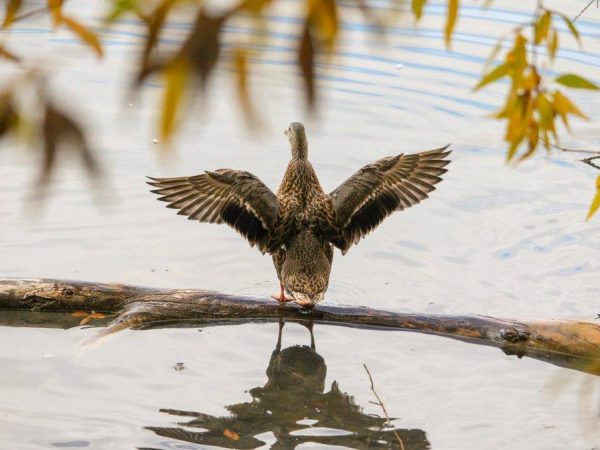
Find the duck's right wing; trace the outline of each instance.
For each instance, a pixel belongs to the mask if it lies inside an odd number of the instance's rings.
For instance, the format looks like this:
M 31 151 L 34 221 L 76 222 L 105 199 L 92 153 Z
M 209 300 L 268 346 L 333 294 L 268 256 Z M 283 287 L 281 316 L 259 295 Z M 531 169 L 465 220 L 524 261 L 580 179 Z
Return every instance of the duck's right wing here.
M 383 158 L 360 169 L 329 195 L 334 216 L 333 221 L 329 219 L 331 226 L 326 228 L 328 240 L 345 252 L 384 220 L 392 212 L 410 207 L 427 198 L 427 194 L 435 189 L 434 185 L 441 181 L 440 176 L 446 172 L 444 168 L 450 161 L 446 159 L 450 152 L 446 147 L 415 154 L 401 154 L 396 156 Z
M 248 172 L 229 169 L 220 169 L 213 172 L 209 172 L 189 177 L 167 178 L 150 178 L 149 184 L 157 188 L 151 191 L 159 196 L 158 200 L 168 202 L 167 208 L 179 209 L 178 214 L 188 216 L 188 219 L 212 223 L 227 223 L 247 239 L 251 246 L 256 245 L 263 254 L 277 247 L 274 236 L 279 214 L 279 204 L 276 196 L 259 178 Z

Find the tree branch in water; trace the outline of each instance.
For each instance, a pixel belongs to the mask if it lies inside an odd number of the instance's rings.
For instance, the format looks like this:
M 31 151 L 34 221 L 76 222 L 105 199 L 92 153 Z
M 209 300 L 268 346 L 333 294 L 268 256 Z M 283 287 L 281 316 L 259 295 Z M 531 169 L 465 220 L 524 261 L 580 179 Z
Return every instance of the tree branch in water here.
M 103 336 L 128 328 L 146 328 L 172 326 L 197 326 L 201 324 L 234 324 L 252 322 L 269 322 L 283 320 L 299 322 L 310 321 L 342 326 L 386 330 L 405 330 L 437 335 L 502 349 L 504 353 L 530 357 L 557 365 L 600 375 L 600 326 L 590 322 L 565 320 L 514 320 L 475 315 L 444 315 L 396 312 L 364 307 L 321 304 L 309 311 L 295 304 L 280 305 L 269 298 L 233 295 L 199 289 L 165 289 L 140 287 L 111 283 L 99 283 L 50 279 L 28 279 L 0 278 L 0 308 L 44 312 L 74 312 L 79 311 L 116 314 L 99 335 Z

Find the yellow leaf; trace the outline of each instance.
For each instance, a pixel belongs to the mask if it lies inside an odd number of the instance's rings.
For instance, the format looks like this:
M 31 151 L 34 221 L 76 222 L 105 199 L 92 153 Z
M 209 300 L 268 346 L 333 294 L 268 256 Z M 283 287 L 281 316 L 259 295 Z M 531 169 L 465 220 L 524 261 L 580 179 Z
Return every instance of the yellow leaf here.
M 488 69 L 487 68 L 495 59 L 498 54 L 502 48 L 503 40 L 504 42 L 504 37 L 501 37 L 497 42 L 492 50 L 489 55 L 485 63 L 484 64 L 484 69 Z
M 187 85 L 187 80 L 189 73 L 189 64 L 187 60 L 183 58 L 178 58 L 171 63 L 164 71 L 165 83 L 160 131 L 162 139 L 166 141 L 170 138 L 175 128 L 181 101 L 184 92 Z
M 314 109 L 316 102 L 315 73 L 314 75 L 314 63 L 315 55 L 313 39 L 311 33 L 310 28 L 306 23 L 297 56 L 300 65 L 305 86 L 306 98 L 309 108 Z
M 451 39 L 455 26 L 458 13 L 459 5 L 459 0 L 448 0 L 447 20 L 445 30 L 445 39 L 446 47 L 450 48 Z
M 488 73 L 482 77 L 478 84 L 474 88 L 474 90 L 477 90 L 488 84 L 493 82 L 507 75 L 509 71 L 509 66 L 506 64 L 502 64 L 497 66 Z
M 244 9 L 254 14 L 261 14 L 262 10 L 266 7 L 272 3 L 272 0 L 245 0 L 240 6 L 241 9 Z
M 576 105 L 571 102 L 572 101 L 558 90 L 553 93 L 553 102 L 552 104 L 555 110 L 560 114 L 572 114 L 580 117 L 584 119 L 589 119 Z
M 247 119 L 251 121 L 254 117 L 254 109 L 252 104 L 248 86 L 248 75 L 247 51 L 243 49 L 236 49 L 234 52 L 234 61 L 237 78 L 237 89 L 240 103 Z
M 600 175 L 596 180 L 596 193 L 592 201 L 588 214 L 586 218 L 586 221 L 590 219 L 597 211 L 600 206 Z
M 14 20 L 22 5 L 22 0 L 6 0 L 6 9 L 5 16 L 3 22 L 1 26 L 2 28 L 6 28 L 10 26 Z
M 528 70 L 528 75 L 523 78 L 521 87 L 526 90 L 531 91 L 535 89 L 539 84 L 541 79 L 534 65 Z
M 551 12 L 547 10 L 541 15 L 535 25 L 534 32 L 534 41 L 537 46 L 548 36 L 548 32 L 550 28 L 551 18 Z
M 63 19 L 62 12 L 62 8 L 63 0 L 47 0 L 48 9 L 50 10 L 53 24 L 54 28 L 58 27 Z
M 549 56 L 552 61 L 555 57 L 558 47 L 558 33 L 554 27 L 551 31 L 547 41 L 547 47 Z
M 559 14 L 569 29 L 569 30 L 573 36 L 577 41 L 580 47 L 581 47 L 581 42 L 579 32 L 570 18 L 564 14 Z
M 512 54 L 513 59 L 512 63 L 515 67 L 519 67 L 521 68 L 527 66 L 527 62 L 526 45 L 527 39 L 520 33 L 516 33 Z
M 537 147 L 539 140 L 539 130 L 538 123 L 533 120 L 529 123 L 529 130 L 527 134 L 528 142 L 528 148 L 527 152 L 522 155 L 519 159 L 519 163 L 520 162 L 528 158 L 533 155 Z
M 412 0 L 411 7 L 414 16 L 416 21 L 418 21 L 422 16 L 424 7 L 427 1 L 428 0 Z
M 235 441 L 238 441 L 240 438 L 239 434 L 231 430 L 226 428 L 223 432 L 223 435 L 228 438 Z
M 309 0 L 308 5 L 308 12 L 307 17 L 311 24 L 314 25 L 317 32 L 317 37 L 323 41 L 328 49 L 331 50 L 334 46 L 338 30 L 338 12 L 335 0 Z
M 5 48 L 4 46 L 0 45 L 0 57 L 10 60 L 14 62 L 19 62 L 20 58 L 16 55 Z
M 539 118 L 539 128 L 543 132 L 545 136 L 549 130 L 552 134 L 556 135 L 555 131 L 554 120 L 554 112 L 553 105 L 544 93 L 540 93 L 536 99 L 535 108 L 538 112 Z
M 64 16 L 62 16 L 62 22 L 83 40 L 87 44 L 94 50 L 100 59 L 103 55 L 103 49 L 101 44 L 96 34 L 88 28 L 79 22 L 72 18 Z

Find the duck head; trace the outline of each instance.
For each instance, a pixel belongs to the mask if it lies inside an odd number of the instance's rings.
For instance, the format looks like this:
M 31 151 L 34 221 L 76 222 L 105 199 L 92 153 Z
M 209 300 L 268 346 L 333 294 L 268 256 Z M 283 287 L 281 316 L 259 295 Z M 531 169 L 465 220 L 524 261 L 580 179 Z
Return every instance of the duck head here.
M 289 140 L 291 148 L 292 159 L 297 160 L 307 160 L 308 146 L 305 131 L 303 124 L 298 122 L 292 122 L 289 126 L 284 132 L 287 136 Z

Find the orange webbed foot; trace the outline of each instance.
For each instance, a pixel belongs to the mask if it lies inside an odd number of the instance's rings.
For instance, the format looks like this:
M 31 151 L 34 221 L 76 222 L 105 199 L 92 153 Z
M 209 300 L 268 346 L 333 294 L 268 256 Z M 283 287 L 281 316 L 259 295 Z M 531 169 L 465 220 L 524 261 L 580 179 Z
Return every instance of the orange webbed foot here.
M 271 299 L 272 298 L 281 303 L 286 303 L 292 301 L 296 300 L 295 299 L 291 297 L 287 297 L 285 294 L 284 288 L 283 284 L 280 283 L 280 291 L 279 295 L 275 294 L 271 295 Z

